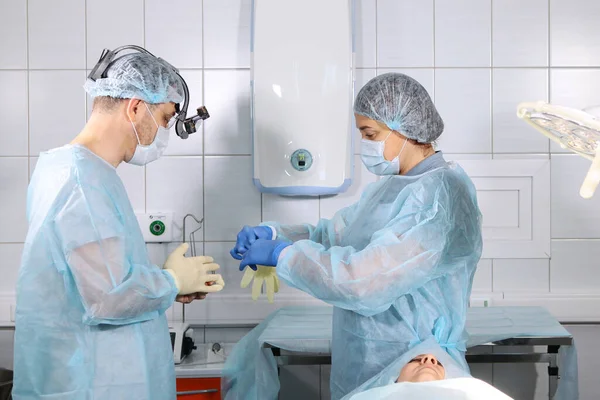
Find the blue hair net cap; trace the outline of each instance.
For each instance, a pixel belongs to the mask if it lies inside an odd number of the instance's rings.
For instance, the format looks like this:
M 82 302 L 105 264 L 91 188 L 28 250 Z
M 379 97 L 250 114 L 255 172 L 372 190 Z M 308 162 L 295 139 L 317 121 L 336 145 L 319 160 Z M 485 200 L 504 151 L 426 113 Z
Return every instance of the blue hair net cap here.
M 399 73 L 386 73 L 373 78 L 359 91 L 354 104 L 354 112 L 358 114 L 383 123 L 392 130 L 396 131 L 409 138 L 421 143 L 430 143 L 437 139 L 443 132 L 444 124 L 425 88 L 418 82 L 409 76 Z
M 107 69 L 106 78 L 102 78 L 95 81 L 88 79 L 84 85 L 86 92 L 93 98 L 100 96 L 105 96 L 124 99 L 136 98 L 151 104 L 168 103 L 168 102 L 181 103 L 184 98 L 184 89 L 180 78 L 172 66 L 157 58 L 145 53 L 133 53 L 120 57 Z

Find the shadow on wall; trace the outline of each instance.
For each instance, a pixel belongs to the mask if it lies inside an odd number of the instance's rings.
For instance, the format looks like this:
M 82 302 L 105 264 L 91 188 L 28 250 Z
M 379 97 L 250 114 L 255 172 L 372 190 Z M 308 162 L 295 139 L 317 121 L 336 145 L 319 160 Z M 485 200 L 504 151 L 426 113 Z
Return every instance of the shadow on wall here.
M 13 350 L 14 330 L 0 330 L 0 368 L 13 369 Z
M 493 364 L 478 363 L 476 364 L 469 364 L 472 376 L 482 380 L 494 386 L 509 396 L 516 400 L 525 400 L 548 399 L 548 377 L 544 374 L 547 364 L 515 363 L 499 363 Z M 503 348 L 501 352 L 524 351 L 529 351 L 529 349 L 517 348 Z M 495 351 L 500 352 L 499 350 L 494 349 Z

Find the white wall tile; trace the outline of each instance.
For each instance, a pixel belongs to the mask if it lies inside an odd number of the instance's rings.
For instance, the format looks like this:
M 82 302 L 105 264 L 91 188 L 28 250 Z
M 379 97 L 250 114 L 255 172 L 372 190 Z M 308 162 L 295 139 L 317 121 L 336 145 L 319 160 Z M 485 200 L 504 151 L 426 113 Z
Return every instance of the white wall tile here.
M 0 49 L 2 49 L 2 54 L 0 57 L 0 69 L 22 69 L 27 68 L 27 0 L 11 0 L 0 2 Z
M 596 94 L 600 89 L 600 69 L 552 69 L 550 73 L 550 78 L 551 94 L 550 99 L 551 103 L 563 106 L 582 109 L 594 105 L 600 105 L 600 100 Z
M 355 75 L 355 83 L 354 90 L 355 98 L 359 92 L 362 87 L 370 80 L 376 76 L 378 70 L 372 69 L 357 69 Z M 361 150 L 361 141 L 362 137 L 360 132 L 354 124 L 354 130 L 355 134 L 354 139 L 354 154 L 360 154 Z
M 165 244 L 166 246 L 164 257 L 166 262 L 166 258 L 182 244 L 180 239 L 175 242 L 170 242 Z M 205 245 L 200 239 L 200 241 L 196 238 L 195 246 L 196 256 L 206 255 L 207 256 L 213 256 L 205 252 Z M 188 257 L 192 256 L 194 245 L 189 239 L 189 234 L 186 239 L 186 243 L 190 245 L 188 250 L 186 251 L 185 256 Z M 159 258 L 160 254 L 156 253 L 155 257 Z M 190 218 L 189 221 L 193 221 Z
M 445 124 L 445 129 L 439 140 L 439 148 L 447 153 L 491 153 L 490 110 L 490 69 L 456 69 L 454 70 L 435 70 L 435 104 Z
M 523 292 L 549 292 L 549 259 L 495 259 L 493 262 L 493 291 L 498 292 L 507 291 L 512 292 L 516 291 Z
M 70 142 L 81 131 L 85 123 L 85 93 L 82 87 L 85 81 L 85 71 L 29 71 L 29 78 L 30 151 L 30 155 L 36 155 L 41 151 L 62 146 Z
M 145 41 L 146 47 L 149 51 L 165 60 L 179 69 L 184 68 L 202 68 L 202 1 L 192 0 L 173 0 L 167 3 L 160 0 L 145 0 Z M 185 13 L 185 22 L 179 17 L 174 16 L 181 12 Z
M 493 147 L 494 153 L 540 153 L 549 151 L 549 140 L 516 116 L 517 104 L 526 101 L 532 101 L 547 100 L 548 75 L 546 69 L 495 69 L 493 73 Z
M 86 92 L 85 96 L 86 110 L 86 122 L 88 121 L 91 115 L 93 107 L 93 103 L 94 99 L 92 99 L 90 95 Z M 86 70 L 86 77 L 88 76 L 91 71 L 92 70 Z
M 526 1 L 514 0 L 494 0 L 492 4 L 493 30 L 492 34 L 493 66 L 519 67 L 548 66 L 548 0 L 530 0 Z
M 121 179 L 126 189 L 128 196 L 133 208 L 136 213 L 145 213 L 145 167 L 137 166 L 125 163 L 122 163 L 117 169 L 117 173 Z
M 550 0 L 550 50 L 552 66 L 600 66 L 600 27 L 597 22 L 600 15 L 600 2 L 585 0 Z
M 358 201 L 363 191 L 368 184 L 376 181 L 378 177 L 367 170 L 362 163 L 360 156 L 355 156 L 354 165 L 354 178 L 351 187 L 344 193 L 335 196 L 325 197 L 321 197 L 320 202 L 320 218 L 332 218 L 337 211 Z
M 434 62 L 434 0 L 424 0 L 417 2 L 409 0 L 378 0 L 377 5 L 377 54 L 379 67 L 432 67 Z
M 30 181 L 38 161 L 39 157 L 29 157 L 29 181 Z
M 519 228 L 519 190 L 483 190 L 477 193 L 479 207 L 483 216 L 483 227 L 506 228 L 512 227 Z M 498 207 L 501 203 L 502 207 Z
M 3 123 L 0 129 L 0 156 L 24 156 L 28 155 L 28 145 L 29 141 L 28 124 L 28 100 L 27 71 L 0 71 L 0 106 L 0 119 Z
M 492 259 L 481 259 L 478 264 L 476 272 L 474 277 L 472 289 L 473 292 L 492 292 Z
M 556 239 L 571 238 L 600 238 L 600 215 L 598 211 L 600 207 L 600 196 L 597 195 L 587 201 L 579 196 L 579 190 L 591 162 L 579 156 L 570 154 L 568 155 L 553 155 L 551 159 L 551 204 L 552 238 Z
M 167 244 L 163 243 L 146 243 L 147 250 L 150 262 L 157 266 L 162 267 L 164 264 L 168 255 L 167 250 Z M 177 243 L 178 245 L 181 243 Z
M 93 68 L 99 59 L 103 49 L 107 48 L 111 50 L 124 45 L 144 45 L 144 0 L 88 0 L 86 4 L 87 38 L 87 68 Z M 163 19 L 177 19 L 175 11 L 166 9 Z
M 359 68 L 376 68 L 377 32 L 377 21 L 376 0 L 356 0 L 355 30 L 355 66 Z
M 183 217 L 190 213 L 200 220 L 203 216 L 203 159 L 199 157 L 164 157 L 146 166 L 146 212 L 173 212 L 174 240 L 182 240 Z M 189 219 L 188 231 L 197 228 L 196 224 Z M 196 240 L 202 240 L 202 229 L 196 233 Z
M 550 155 L 549 153 L 546 153 L 542 154 L 495 154 L 493 155 L 493 159 L 497 159 L 499 160 L 503 159 L 508 160 L 512 159 L 516 160 L 520 159 L 541 160 L 546 160 L 550 159 Z
M 443 67 L 483 67 L 490 66 L 491 52 L 491 0 L 436 0 L 435 5 L 435 65 Z
M 0 199 L 2 199 L 2 207 L 0 207 L 0 220 L 7 229 L 0 230 L 0 243 L 4 242 L 15 243 L 24 242 L 27 230 L 26 211 L 26 198 L 28 182 L 28 157 L 0 157 Z
M 252 150 L 250 127 L 250 71 L 205 71 L 205 95 L 207 107 L 211 117 L 205 121 L 205 154 L 251 154 Z
M 434 69 L 424 68 L 413 69 L 409 68 L 377 68 L 377 75 L 381 75 L 385 73 L 391 72 L 395 72 L 404 74 L 409 76 L 416 80 L 425 88 L 432 99 L 434 99 Z
M 16 283 L 21 262 L 21 258 L 23 250 L 23 244 L 4 244 L 0 243 L 0 258 L 2 261 L 2 278 L 0 281 L 0 293 L 8 293 L 16 291 Z
M 309 198 L 287 197 L 271 194 L 262 194 L 262 217 L 263 221 L 273 221 L 285 224 L 301 224 L 305 223 L 316 224 L 319 218 L 319 198 Z
M 250 36 L 251 14 L 251 0 L 204 0 L 204 66 L 208 68 L 219 68 L 250 67 Z
M 550 266 L 550 288 L 552 293 L 598 293 L 600 286 L 600 270 L 598 267 L 598 259 L 600 259 L 600 244 L 597 240 L 591 241 L 580 240 L 574 241 L 552 240 L 552 258 Z
M 65 0 L 57 2 L 42 0 L 28 0 L 29 53 L 29 67 L 39 69 L 85 69 L 85 10 L 86 2 L 79 0 Z
M 205 122 L 201 123 L 194 134 L 189 135 L 187 139 L 180 139 L 175 132 L 175 128 L 172 128 L 169 144 L 164 155 L 177 155 L 200 156 L 203 154 L 203 142 L 204 126 Z M 196 109 L 203 105 L 203 72 L 200 70 L 180 70 L 180 74 L 186 82 L 190 93 L 190 102 L 187 115 L 190 116 L 196 114 Z M 209 119 L 213 119 L 211 106 L 206 108 L 211 116 Z
M 377 70 L 370 68 L 368 69 L 357 69 L 355 72 L 355 78 L 354 93 L 356 97 L 362 87 L 377 75 Z
M 492 154 L 470 154 L 450 153 L 444 153 L 444 158 L 445 156 L 446 161 L 456 161 L 460 163 L 461 160 L 492 160 Z
M 245 225 L 259 225 L 261 218 L 261 194 L 254 186 L 252 180 L 252 160 L 250 156 L 223 156 L 219 157 L 205 157 L 205 239 L 212 241 L 234 241 L 240 229 Z

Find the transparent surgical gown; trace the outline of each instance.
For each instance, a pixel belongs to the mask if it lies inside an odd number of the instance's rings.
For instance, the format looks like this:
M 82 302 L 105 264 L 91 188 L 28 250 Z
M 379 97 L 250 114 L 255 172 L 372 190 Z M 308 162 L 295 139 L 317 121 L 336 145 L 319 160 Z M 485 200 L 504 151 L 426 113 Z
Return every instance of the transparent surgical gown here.
M 14 366 L 15 370 L 13 399 L 175 399 L 175 381 L 172 351 L 165 310 L 173 304 L 177 291 L 172 278 L 149 260 L 144 240 L 124 187 L 114 168 L 84 147 L 70 145 L 41 154 L 29 187 L 27 213 L 29 225 L 17 286 L 17 297 Z
M 339 399 L 377 374 L 411 347 L 434 334 L 455 359 L 464 361 L 466 312 L 474 275 L 482 250 L 481 219 L 474 186 L 469 178 L 457 164 L 445 162 L 440 151 L 419 164 L 406 175 L 386 177 L 368 186 L 358 202 L 337 212 L 331 220 L 321 219 L 317 226 L 305 225 L 287 226 L 275 223 L 265 223 L 276 228 L 278 238 L 295 242 L 280 257 L 277 267 L 278 276 L 286 283 L 334 306 L 333 325 L 331 388 L 332 399 Z

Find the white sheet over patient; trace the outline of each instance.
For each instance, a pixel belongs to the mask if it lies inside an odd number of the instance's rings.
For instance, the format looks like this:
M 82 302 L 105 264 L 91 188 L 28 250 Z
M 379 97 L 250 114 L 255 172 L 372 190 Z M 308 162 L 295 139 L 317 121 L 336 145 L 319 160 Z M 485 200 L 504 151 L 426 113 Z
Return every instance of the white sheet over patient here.
M 351 397 L 350 400 L 404 400 L 408 399 L 431 400 L 513 400 L 513 399 L 485 382 L 475 378 L 456 378 L 437 381 L 418 383 L 402 382 L 372 389 L 359 393 Z

